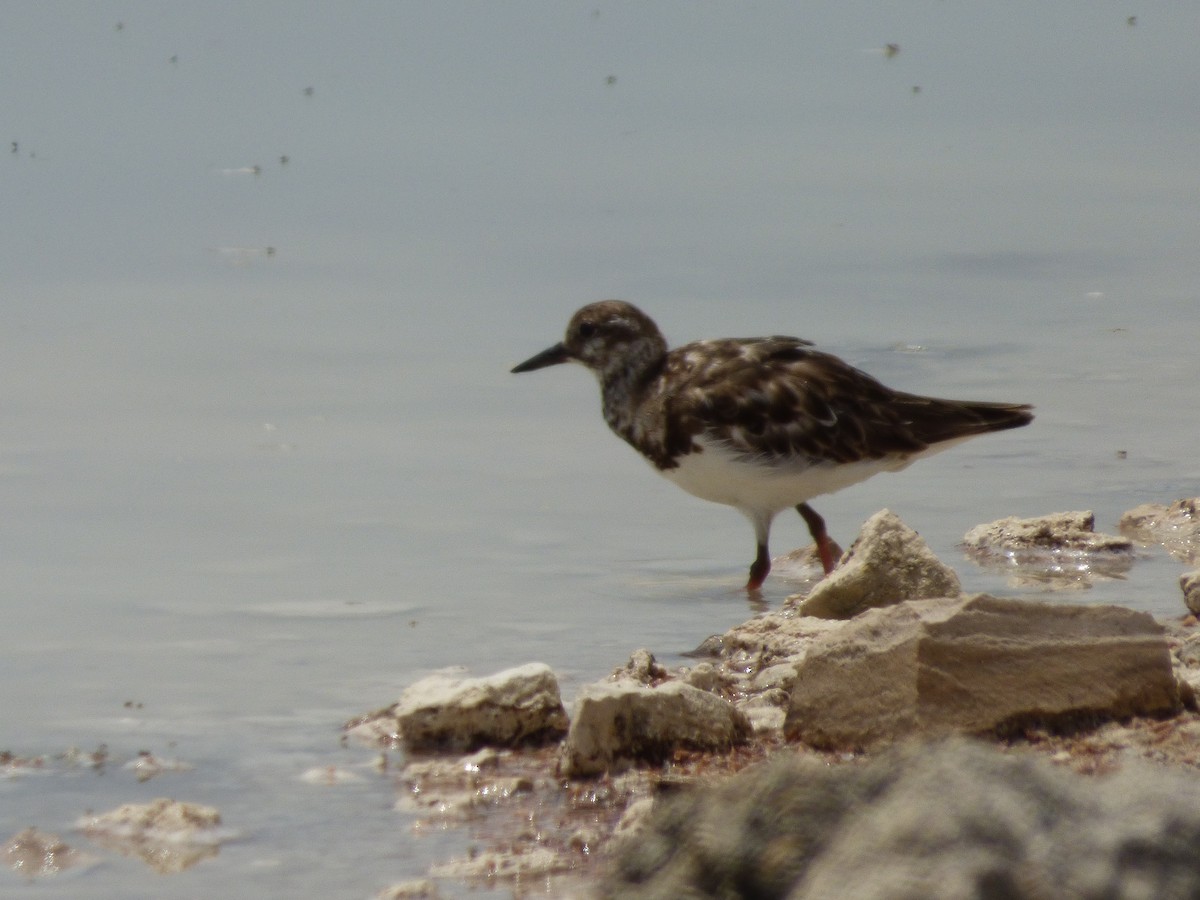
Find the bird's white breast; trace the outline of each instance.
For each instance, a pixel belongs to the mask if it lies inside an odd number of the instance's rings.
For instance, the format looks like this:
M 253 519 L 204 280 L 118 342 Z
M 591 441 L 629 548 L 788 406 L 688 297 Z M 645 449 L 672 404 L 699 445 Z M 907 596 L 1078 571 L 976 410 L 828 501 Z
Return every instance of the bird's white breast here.
M 664 476 L 687 492 L 703 499 L 749 511 L 774 513 L 820 495 L 834 492 L 867 479 L 881 471 L 896 471 L 906 467 L 916 456 L 894 457 L 843 464 L 816 462 L 798 458 L 781 461 L 760 462 L 750 460 L 718 444 L 701 440 L 702 452 L 694 452 L 679 458 L 677 467 L 661 472 Z

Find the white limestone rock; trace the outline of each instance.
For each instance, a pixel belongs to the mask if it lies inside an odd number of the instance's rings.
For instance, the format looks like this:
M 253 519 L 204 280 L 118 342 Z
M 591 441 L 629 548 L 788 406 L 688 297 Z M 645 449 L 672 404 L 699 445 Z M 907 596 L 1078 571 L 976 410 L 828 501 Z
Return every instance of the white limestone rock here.
M 408 752 L 466 752 L 484 746 L 507 747 L 542 744 L 558 740 L 566 731 L 567 721 L 555 675 L 546 664 L 531 663 L 481 678 L 475 678 L 438 674 L 429 676 L 411 685 L 391 711 L 396 721 L 400 742 Z
M 868 609 L 897 603 L 906 600 L 959 595 L 962 587 L 953 569 L 938 560 L 918 533 L 906 525 L 893 513 L 886 509 L 876 513 L 865 522 L 857 538 L 835 570 L 815 586 L 806 597 L 789 598 L 788 604 L 800 615 L 834 619 L 848 619 Z

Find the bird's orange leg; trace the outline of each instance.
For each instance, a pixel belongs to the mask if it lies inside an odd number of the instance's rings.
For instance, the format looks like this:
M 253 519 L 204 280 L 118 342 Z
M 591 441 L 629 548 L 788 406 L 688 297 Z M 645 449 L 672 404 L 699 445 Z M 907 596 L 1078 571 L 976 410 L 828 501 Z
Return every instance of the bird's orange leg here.
M 832 543 L 827 533 L 823 518 L 811 507 L 804 501 L 795 507 L 806 523 L 815 542 L 820 559 L 826 575 L 832 572 L 835 566 L 832 550 Z

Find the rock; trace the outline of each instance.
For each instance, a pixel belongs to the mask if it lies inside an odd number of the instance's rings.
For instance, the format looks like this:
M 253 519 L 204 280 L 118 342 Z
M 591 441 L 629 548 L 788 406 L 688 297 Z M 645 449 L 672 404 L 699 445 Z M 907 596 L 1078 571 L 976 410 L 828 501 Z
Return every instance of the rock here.
M 395 884 L 387 888 L 375 895 L 375 900 L 439 900 L 442 896 L 435 881 L 428 878 L 411 880 Z
M 983 567 L 1011 572 L 1015 586 L 1048 586 L 1058 588 L 1085 588 L 1098 578 L 1121 578 L 1133 564 L 1133 544 L 1127 537 L 1095 533 L 1093 512 L 1075 511 L 1023 519 L 1011 517 L 971 528 L 964 537 L 964 551 Z
M 221 818 L 216 808 L 162 798 L 143 804 L 125 804 L 107 813 L 85 816 L 77 824 L 92 841 L 126 856 L 140 859 L 160 873 L 178 873 L 209 857 L 215 856 L 221 843 L 231 838 L 233 833 L 220 828 Z
M 298 776 L 298 780 L 306 784 L 327 787 L 333 787 L 351 784 L 362 784 L 366 779 L 358 773 L 347 768 L 335 765 L 325 765 L 308 768 Z
M 177 801 L 165 798 L 159 798 L 144 804 L 132 803 L 123 805 L 108 813 L 85 817 L 79 826 L 85 830 L 118 832 L 137 836 L 185 841 L 190 839 L 207 840 L 202 836 L 211 832 L 222 821 L 219 812 L 213 807 Z
M 166 772 L 182 772 L 191 770 L 193 766 L 189 763 L 176 759 L 158 757 L 148 751 L 140 751 L 136 758 L 124 764 L 122 768 L 135 772 L 138 782 L 145 782 Z
M 1181 704 L 1185 710 L 1193 712 L 1200 712 L 1200 707 L 1197 700 L 1200 687 L 1200 669 L 1196 668 L 1195 662 L 1184 662 L 1181 651 L 1186 648 L 1181 647 L 1177 637 L 1168 635 L 1168 641 L 1172 658 L 1173 671 L 1177 682 Z M 1187 618 L 1194 622 L 1195 618 L 1190 616 Z
M 782 735 L 790 699 L 789 693 L 781 689 L 774 689 L 758 693 L 736 704 L 736 708 L 745 715 L 755 736 Z
M 645 685 L 654 685 L 667 679 L 669 674 L 648 649 L 643 648 L 635 651 L 625 665 L 614 670 L 609 677 L 609 681 L 632 680 Z
M 1123 514 L 1118 526 L 1122 533 L 1136 541 L 1146 544 L 1160 544 L 1173 556 L 1190 565 L 1200 560 L 1200 498 L 1180 499 L 1167 506 L 1149 503 L 1141 505 Z
M 837 568 L 814 587 L 807 597 L 789 598 L 788 602 L 799 615 L 847 620 L 869 608 L 884 606 L 911 599 L 954 596 L 961 592 L 961 585 L 953 570 L 939 561 L 920 536 L 886 508 L 870 517 Z
M 406 689 L 399 702 L 387 712 L 394 716 L 400 741 L 408 752 L 465 752 L 484 746 L 538 745 L 558 740 L 566 732 L 567 720 L 554 673 L 545 664 L 531 663 L 482 678 L 458 677 L 442 674 L 428 676 Z
M 598 891 L 599 897 L 628 899 L 748 897 L 800 900 L 955 900 L 966 897 L 1030 900 L 1054 897 L 1107 900 L 1200 896 L 1200 786 L 1194 778 L 1133 761 L 1107 778 L 1084 777 L 1027 754 L 1011 755 L 970 741 L 956 740 L 930 746 L 911 746 L 864 765 L 829 765 L 827 761 L 782 757 L 715 784 L 686 789 L 656 804 L 633 839 L 621 842 Z
M 982 548 L 993 547 L 1005 551 L 1030 551 L 1072 548 L 1103 552 L 1126 552 L 1132 547 L 1129 539 L 1095 533 L 1094 513 L 1090 511 L 1073 511 L 1023 519 L 1010 517 L 973 528 L 963 538 L 968 548 Z
M 1179 580 L 1185 604 L 1189 611 L 1196 615 L 1200 615 L 1200 569 L 1181 575 Z
M 434 814 L 441 821 L 466 820 L 479 815 L 481 810 L 494 807 L 516 797 L 531 794 L 535 787 L 533 779 L 523 772 L 502 772 L 502 766 L 516 758 L 513 751 L 498 751 L 487 747 L 466 756 L 426 758 L 410 762 L 403 768 L 400 780 L 405 789 L 396 802 L 397 809 L 424 815 Z
M 451 881 L 465 881 L 492 885 L 505 881 L 544 883 L 549 875 L 570 870 L 575 861 L 547 847 L 516 847 L 507 850 L 490 849 L 465 857 L 434 865 L 430 870 L 430 876 Z
M 709 662 L 702 662 L 680 674 L 684 682 L 700 690 L 712 693 L 716 693 L 722 690 L 726 684 L 724 676 L 715 665 Z
M 771 571 L 774 576 L 796 581 L 815 579 L 824 577 L 823 565 L 819 550 L 815 544 L 810 544 L 776 557 L 772 560 Z M 844 553 L 843 548 L 830 537 L 829 548 L 834 561 L 840 560 Z
M 29 879 L 54 874 L 92 860 L 64 843 L 58 835 L 30 827 L 13 836 L 0 847 L 0 857 L 5 865 L 16 873 Z
M 585 685 L 576 701 L 564 750 L 563 769 L 570 776 L 587 776 L 624 768 L 634 761 L 659 761 L 677 748 L 701 750 L 723 750 L 746 739 L 751 729 L 746 717 L 724 699 L 681 682 L 670 682 L 654 688 L 630 681 Z
M 795 608 L 785 605 L 781 610 L 760 614 L 732 628 L 712 642 L 720 646 L 716 656 L 730 667 L 745 672 L 754 673 L 778 662 L 803 657 L 804 649 L 817 634 L 839 630 L 842 625 L 840 621 L 797 615 Z
M 1177 711 L 1181 703 L 1164 632 L 1149 614 L 1112 606 L 1068 606 L 980 596 L 914 601 L 868 612 L 841 628 L 813 640 L 792 687 L 785 733 L 819 747 L 866 747 L 914 733 L 985 732 L 1038 721 L 1161 714 Z
M 642 797 L 630 803 L 623 812 L 613 829 L 612 837 L 618 841 L 627 839 L 636 840 L 642 829 L 646 824 L 655 805 L 655 800 L 650 797 Z

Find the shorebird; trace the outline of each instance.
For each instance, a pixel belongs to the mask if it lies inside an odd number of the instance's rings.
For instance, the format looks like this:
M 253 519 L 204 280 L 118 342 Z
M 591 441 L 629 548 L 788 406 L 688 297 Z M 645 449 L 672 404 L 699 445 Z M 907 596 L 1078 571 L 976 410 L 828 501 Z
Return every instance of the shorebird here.
M 842 489 L 884 471 L 899 471 L 915 460 L 981 434 L 1024 426 L 1032 420 L 1032 407 L 1026 404 L 945 400 L 894 390 L 835 356 L 815 349 L 810 341 L 783 336 L 698 341 L 670 350 L 655 322 L 630 303 L 610 299 L 585 306 L 573 314 L 563 340 L 510 370 L 517 374 L 571 361 L 594 372 L 600 384 L 603 417 L 613 431 L 639 452 L 659 473 L 692 495 L 736 508 L 752 522 L 757 548 L 745 588 L 758 591 L 770 571 L 769 534 L 772 521 L 783 508 L 795 507 L 809 528 L 826 574 L 834 569 L 832 545 L 822 518 L 806 501 Z

